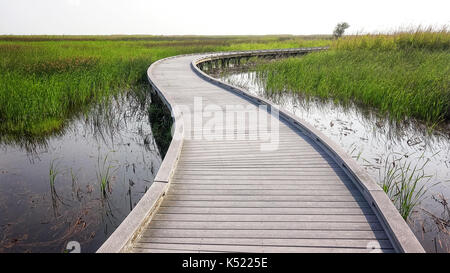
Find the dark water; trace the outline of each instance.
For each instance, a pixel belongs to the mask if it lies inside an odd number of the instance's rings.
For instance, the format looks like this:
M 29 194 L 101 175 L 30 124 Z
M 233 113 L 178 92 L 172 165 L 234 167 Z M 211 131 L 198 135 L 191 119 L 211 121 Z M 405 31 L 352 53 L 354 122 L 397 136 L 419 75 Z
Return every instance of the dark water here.
M 96 105 L 87 113 L 74 118 L 64 130 L 56 136 L 40 139 L 0 141 L 0 252 L 64 252 L 69 241 L 80 242 L 81 252 L 95 252 L 98 248 L 123 220 L 150 186 L 161 162 L 161 157 L 153 137 L 147 109 L 151 101 L 144 88 L 126 92 Z M 101 183 L 102 177 L 109 181 L 109 186 L 102 190 Z
M 343 106 L 330 101 L 323 101 L 313 98 L 306 98 L 289 92 L 271 93 L 266 91 L 264 87 L 264 79 L 259 77 L 256 73 L 236 69 L 226 70 L 212 75 L 224 81 L 243 88 L 254 94 L 268 99 L 288 110 L 309 123 L 339 144 L 378 182 L 382 181 L 386 174 L 387 166 L 393 163 L 398 164 L 411 163 L 411 166 L 423 167 L 423 174 L 430 177 L 419 180 L 417 189 L 423 185 L 426 190 L 419 203 L 410 216 L 408 222 L 417 237 L 427 252 L 450 252 L 450 210 L 447 203 L 450 199 L 450 128 L 445 125 L 431 134 L 427 132 L 426 127 L 418 122 L 410 121 L 401 123 L 391 122 L 373 111 L 352 105 Z

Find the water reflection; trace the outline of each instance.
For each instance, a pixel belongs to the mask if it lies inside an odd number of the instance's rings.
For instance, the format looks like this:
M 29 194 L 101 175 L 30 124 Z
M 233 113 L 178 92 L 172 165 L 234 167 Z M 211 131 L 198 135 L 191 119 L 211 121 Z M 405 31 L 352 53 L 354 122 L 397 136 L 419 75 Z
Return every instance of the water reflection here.
M 430 252 L 450 252 L 449 214 L 447 201 L 450 196 L 450 137 L 448 124 L 443 124 L 441 128 L 431 131 L 424 125 L 419 122 L 412 120 L 397 122 L 388 119 L 371 109 L 363 108 L 353 104 L 343 105 L 330 100 L 322 100 L 312 97 L 305 97 L 297 93 L 285 92 L 271 92 L 265 89 L 265 78 L 255 72 L 248 72 L 236 69 L 226 70 L 212 75 L 224 81 L 243 88 L 259 96 L 267 98 L 305 120 L 342 146 L 376 181 L 382 181 L 386 171 L 386 161 L 393 155 L 413 164 L 420 165 L 429 161 L 424 167 L 424 174 L 432 176 L 429 182 L 422 181 L 428 189 L 421 204 L 413 213 L 410 218 L 410 225 L 426 250 Z
M 6 137 L 0 137 L 2 153 L 0 157 L 0 210 L 2 214 L 0 221 L 0 252 L 63 252 L 68 241 L 80 241 L 82 252 L 94 252 L 129 213 L 149 187 L 161 163 L 161 156 L 152 134 L 148 112 L 150 101 L 146 88 L 140 88 L 135 90 L 129 90 L 94 105 L 90 110 L 73 117 L 66 127 L 50 136 L 35 139 Z

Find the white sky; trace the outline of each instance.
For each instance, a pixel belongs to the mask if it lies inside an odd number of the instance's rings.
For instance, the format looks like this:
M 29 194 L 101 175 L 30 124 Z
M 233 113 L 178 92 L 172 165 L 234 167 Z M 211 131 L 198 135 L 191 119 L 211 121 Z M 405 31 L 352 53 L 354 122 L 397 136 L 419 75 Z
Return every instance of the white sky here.
M 374 1 L 340 0 L 310 0 L 306 1 L 280 0 L 261 0 L 257 1 L 243 0 L 228 0 L 222 1 L 210 0 L 120 0 L 0 0 L 0 34 L 93 34 L 139 34 L 174 35 L 201 34 L 205 35 L 254 34 L 330 34 L 337 22 L 347 21 L 351 26 L 346 33 L 382 31 L 388 31 L 417 25 L 434 26 L 450 25 L 450 0 L 429 0 L 425 1 L 411 0 L 378 0 Z

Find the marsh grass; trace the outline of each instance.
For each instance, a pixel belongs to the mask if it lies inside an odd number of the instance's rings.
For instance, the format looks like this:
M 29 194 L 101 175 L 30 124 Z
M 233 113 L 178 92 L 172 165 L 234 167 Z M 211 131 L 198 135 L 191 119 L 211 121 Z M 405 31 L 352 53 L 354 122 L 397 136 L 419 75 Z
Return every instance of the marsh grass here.
M 293 91 L 308 96 L 312 96 L 326 99 L 330 98 L 342 104 L 355 103 L 360 106 L 377 109 L 381 115 L 387 116 L 390 120 L 401 121 L 408 118 L 415 118 L 426 122 L 431 128 L 442 122 L 450 120 L 450 33 L 447 29 L 437 30 L 420 30 L 382 35 L 365 35 L 346 37 L 333 42 L 329 51 L 313 53 L 300 58 L 292 58 L 262 63 L 255 68 L 260 76 L 266 79 L 266 90 L 273 92 Z
M 59 173 L 55 164 L 55 160 L 57 159 L 55 159 L 50 162 L 49 171 L 49 180 L 51 188 L 53 189 L 55 185 L 56 178 Z
M 101 192 L 103 197 L 107 197 L 108 193 L 111 193 L 112 189 L 111 186 L 111 181 L 115 173 L 118 169 L 118 166 L 114 166 L 112 162 L 109 159 L 109 153 L 102 157 L 99 153 L 97 160 L 97 180 L 99 184 Z
M 385 160 L 385 164 L 383 170 L 384 172 L 381 176 L 380 185 L 383 190 L 390 198 L 396 206 L 402 217 L 406 220 L 408 219 L 415 207 L 421 203 L 428 189 L 436 185 L 438 183 L 430 184 L 433 175 L 426 175 L 424 170 L 426 165 L 430 162 L 429 158 L 425 159 L 423 154 L 415 159 L 410 159 L 411 155 L 390 154 Z
M 49 170 L 49 177 L 50 191 L 50 195 L 52 203 L 52 207 L 53 211 L 55 217 L 57 217 L 59 213 L 58 212 L 59 203 L 65 205 L 63 201 L 58 194 L 56 190 L 56 180 L 57 176 L 61 173 L 58 167 L 58 163 L 55 163 L 57 159 L 53 159 L 50 163 Z
M 449 29 L 446 25 L 440 28 L 429 27 L 425 28 L 420 26 L 415 29 L 402 30 L 389 33 L 382 33 L 359 35 L 349 35 L 335 41 L 330 47 L 334 49 L 345 50 L 368 49 L 373 50 L 409 50 L 413 49 L 434 50 L 450 50 L 450 40 Z

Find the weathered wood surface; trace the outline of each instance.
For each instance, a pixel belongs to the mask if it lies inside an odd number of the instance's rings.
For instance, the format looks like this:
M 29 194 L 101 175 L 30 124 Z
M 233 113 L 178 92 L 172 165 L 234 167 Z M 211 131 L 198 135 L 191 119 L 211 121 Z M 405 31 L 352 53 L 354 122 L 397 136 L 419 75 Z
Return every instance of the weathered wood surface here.
M 245 130 L 230 130 L 228 138 L 215 139 L 211 138 L 224 133 L 220 129 L 227 130 L 226 126 L 213 132 L 206 130 L 199 124 L 193 125 L 186 114 L 194 111 L 194 98 L 201 98 L 203 107 L 213 104 L 225 108 L 226 105 L 238 105 L 247 109 L 255 109 L 259 106 L 233 92 L 201 78 L 190 65 L 199 55 L 186 55 L 161 61 L 153 65 L 149 72 L 150 81 L 173 111 L 178 106 L 185 106 L 177 115 L 178 121 L 183 123 L 183 140 L 179 141 L 181 149 L 177 156 L 175 165 L 171 164 L 172 173 L 165 175 L 168 185 L 164 190 L 163 199 L 149 223 L 145 222 L 134 236 L 125 236 L 129 246 L 118 249 L 109 247 L 110 241 L 98 252 L 124 251 L 139 252 L 368 252 L 424 251 L 417 242 L 411 242 L 411 230 L 406 231 L 405 238 L 397 238 L 399 233 L 403 234 L 404 224 L 397 231 L 390 222 L 399 223 L 398 216 L 392 210 L 392 206 L 377 203 L 379 199 L 369 199 L 372 185 L 363 190 L 332 156 L 308 136 L 284 119 L 278 119 L 272 126 L 279 129 L 277 149 L 270 151 L 261 151 L 261 144 L 268 142 L 252 136 L 259 133 L 248 127 L 248 116 L 243 116 L 240 120 L 247 120 Z M 374 209 L 381 206 L 393 216 L 394 220 Z M 108 240 L 121 240 L 117 233 Z M 201 122 L 205 126 L 209 119 L 205 117 Z M 200 133 L 205 133 L 197 140 L 194 136 Z M 409 242 L 406 247 L 402 246 L 405 241 Z M 268 121 L 272 117 L 266 112 Z

